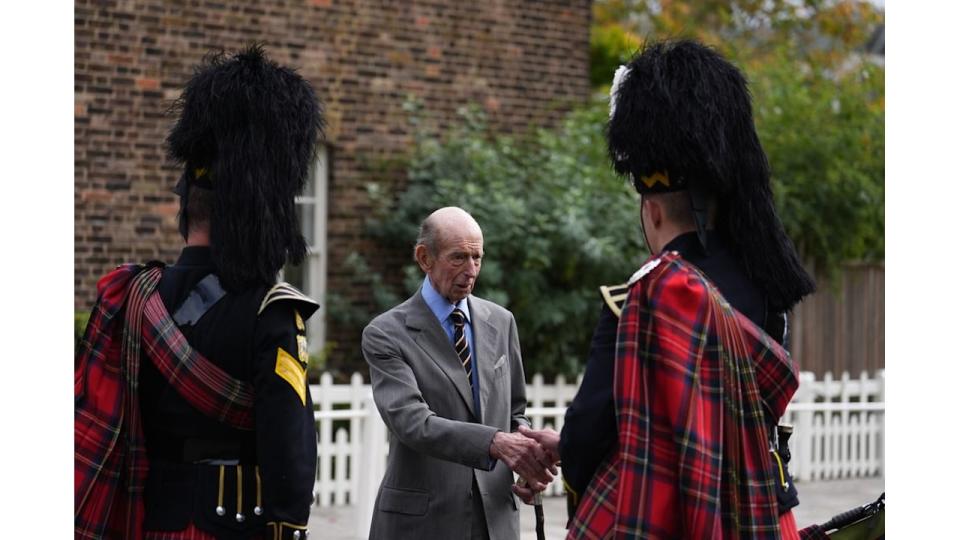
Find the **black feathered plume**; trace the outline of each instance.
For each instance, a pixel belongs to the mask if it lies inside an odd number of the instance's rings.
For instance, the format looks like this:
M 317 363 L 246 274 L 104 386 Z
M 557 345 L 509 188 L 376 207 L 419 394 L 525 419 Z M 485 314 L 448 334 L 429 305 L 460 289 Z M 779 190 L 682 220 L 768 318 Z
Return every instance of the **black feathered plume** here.
M 167 138 L 170 157 L 185 166 L 188 178 L 197 167 L 206 169 L 215 194 L 210 222 L 211 250 L 223 287 L 233 291 L 255 284 L 272 284 L 286 262 L 299 263 L 307 251 L 295 210 L 295 196 L 304 188 L 322 130 L 322 110 L 311 85 L 295 72 L 266 58 L 262 46 L 253 45 L 231 57 L 221 52 L 207 58 L 196 70 L 176 104 L 181 116 Z
M 814 291 L 814 282 L 805 269 L 775 210 L 770 182 L 769 165 L 754 128 L 750 97 L 745 78 L 739 70 L 712 49 L 691 40 L 674 40 L 647 44 L 630 62 L 613 96 L 612 112 L 607 131 L 610 157 L 617 173 L 630 175 L 638 192 L 664 191 L 663 184 L 655 183 L 653 189 L 641 180 L 659 172 L 668 175 L 674 188 L 696 187 L 718 200 L 716 227 L 742 261 L 749 276 L 766 294 L 771 308 L 778 312 L 789 310 L 804 296 Z

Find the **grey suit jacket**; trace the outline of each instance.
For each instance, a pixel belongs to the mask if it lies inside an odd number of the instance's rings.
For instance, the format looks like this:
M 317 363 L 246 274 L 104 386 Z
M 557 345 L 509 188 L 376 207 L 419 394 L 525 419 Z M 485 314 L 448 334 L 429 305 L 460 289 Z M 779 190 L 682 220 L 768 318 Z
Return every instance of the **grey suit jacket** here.
M 504 463 L 489 458 L 489 447 L 496 431 L 514 432 L 520 424 L 530 425 L 524 414 L 526 404 L 525 383 L 516 324 L 512 313 L 494 303 L 472 296 L 468 297 L 476 351 L 472 351 L 479 378 L 482 419 L 476 418 L 470 386 L 460 360 L 440 324 L 419 293 L 375 319 L 363 331 L 362 352 L 369 365 L 374 398 L 379 411 L 390 432 L 390 450 L 386 472 L 377 495 L 369 538 L 428 540 L 465 538 L 471 521 L 473 480 L 476 476 L 491 540 L 519 539 L 518 503 L 510 488 L 514 475 Z

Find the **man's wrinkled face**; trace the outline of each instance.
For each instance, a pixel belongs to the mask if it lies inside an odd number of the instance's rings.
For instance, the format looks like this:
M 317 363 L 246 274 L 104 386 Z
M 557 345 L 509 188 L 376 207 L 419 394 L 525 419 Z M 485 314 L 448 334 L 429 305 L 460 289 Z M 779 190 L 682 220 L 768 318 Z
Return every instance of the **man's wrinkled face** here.
M 458 227 L 441 231 L 436 256 L 427 253 L 425 270 L 435 290 L 453 304 L 470 295 L 478 277 L 483 255 L 483 239 L 481 231 L 476 227 Z

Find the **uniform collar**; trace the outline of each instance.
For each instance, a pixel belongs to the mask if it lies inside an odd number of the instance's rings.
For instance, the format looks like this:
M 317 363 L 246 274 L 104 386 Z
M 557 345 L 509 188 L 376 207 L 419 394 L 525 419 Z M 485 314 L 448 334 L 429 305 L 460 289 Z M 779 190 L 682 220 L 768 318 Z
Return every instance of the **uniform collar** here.
M 677 251 L 686 259 L 697 258 L 701 258 L 705 256 L 696 232 L 690 231 L 679 235 L 666 244 L 661 252 Z M 716 231 L 711 229 L 707 231 L 707 238 L 708 250 L 712 251 L 722 244 Z
M 179 257 L 176 262 L 176 266 L 212 266 L 212 255 L 210 246 L 185 246 L 182 250 Z

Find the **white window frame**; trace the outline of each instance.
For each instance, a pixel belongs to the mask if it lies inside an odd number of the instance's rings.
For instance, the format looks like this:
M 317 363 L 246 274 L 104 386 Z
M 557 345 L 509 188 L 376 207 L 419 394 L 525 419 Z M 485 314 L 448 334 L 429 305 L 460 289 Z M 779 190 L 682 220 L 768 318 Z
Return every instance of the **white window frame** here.
M 319 352 L 325 347 L 326 339 L 325 332 L 326 328 L 325 297 L 327 282 L 327 228 L 328 206 L 329 165 L 328 148 L 322 144 L 317 151 L 317 158 L 313 165 L 308 182 L 312 182 L 312 195 L 300 195 L 295 200 L 297 205 L 312 204 L 314 209 L 312 238 L 313 244 L 307 246 L 307 253 L 302 265 L 305 271 L 303 275 L 303 292 L 320 304 L 319 310 L 306 322 L 308 344 L 311 353 Z

